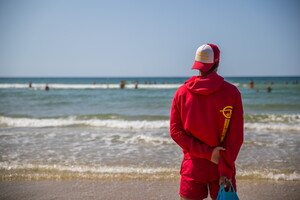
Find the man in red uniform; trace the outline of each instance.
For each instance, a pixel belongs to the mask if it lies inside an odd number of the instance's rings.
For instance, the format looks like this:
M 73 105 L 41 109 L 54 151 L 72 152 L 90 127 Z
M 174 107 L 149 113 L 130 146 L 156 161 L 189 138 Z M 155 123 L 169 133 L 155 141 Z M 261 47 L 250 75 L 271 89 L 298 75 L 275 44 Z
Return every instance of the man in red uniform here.
M 197 49 L 194 65 L 192 69 L 199 69 L 199 76 L 194 76 L 183 84 L 176 92 L 172 103 L 170 121 L 170 134 L 174 141 L 182 148 L 184 155 L 180 172 L 181 176 L 180 187 L 180 193 L 181 199 L 203 199 L 207 198 L 209 192 L 212 199 L 216 199 L 219 188 L 219 184 L 224 184 L 226 189 L 231 181 L 236 190 L 235 177 L 235 162 L 243 141 L 244 130 L 243 109 L 241 97 L 240 93 L 235 86 L 225 81 L 224 78 L 217 74 L 217 70 L 219 65 L 220 53 L 219 49 L 216 45 L 210 44 L 204 44 Z

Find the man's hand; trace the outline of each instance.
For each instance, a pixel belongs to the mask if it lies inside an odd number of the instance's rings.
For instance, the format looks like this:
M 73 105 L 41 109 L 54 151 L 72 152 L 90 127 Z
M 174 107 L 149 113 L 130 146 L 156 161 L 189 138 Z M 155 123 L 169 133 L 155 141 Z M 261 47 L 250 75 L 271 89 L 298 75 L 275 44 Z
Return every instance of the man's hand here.
M 226 149 L 222 147 L 215 147 L 212 153 L 211 159 L 211 163 L 212 162 L 216 164 L 219 164 L 220 155 L 220 151 L 224 151 Z
M 227 178 L 229 177 L 221 176 L 219 180 L 219 184 L 222 185 L 224 185 L 225 190 L 228 191 L 230 187 L 230 185 L 231 179 Z

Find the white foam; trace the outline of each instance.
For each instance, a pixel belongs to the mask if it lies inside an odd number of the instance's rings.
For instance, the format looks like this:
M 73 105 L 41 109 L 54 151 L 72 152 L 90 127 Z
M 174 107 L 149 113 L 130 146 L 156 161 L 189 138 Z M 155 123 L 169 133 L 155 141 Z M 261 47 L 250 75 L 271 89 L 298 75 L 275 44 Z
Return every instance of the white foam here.
M 143 167 L 121 166 L 102 166 L 104 165 L 96 166 L 87 166 L 77 165 L 73 166 L 61 165 L 30 164 L 13 162 L 0 162 L 0 170 L 3 170 L 12 172 L 22 170 L 29 170 L 33 171 L 37 173 L 44 174 L 45 171 L 49 173 L 54 173 L 48 177 L 56 177 L 55 174 L 59 177 L 58 173 L 65 172 L 78 173 L 85 177 L 92 177 L 98 174 L 98 177 L 102 177 L 101 174 L 104 175 L 106 174 L 106 177 L 116 177 L 116 175 L 126 175 L 133 174 L 135 178 L 141 177 L 145 175 L 151 175 L 151 177 L 157 176 L 158 177 L 172 178 L 178 176 L 179 167 Z M 300 174 L 296 172 L 287 173 L 277 172 L 273 172 L 266 170 L 254 170 L 252 171 L 237 171 L 237 177 L 246 178 L 273 180 L 280 181 L 278 180 L 291 181 L 300 181 Z
M 35 169 L 43 170 L 47 170 L 54 171 L 52 170 L 63 171 L 75 172 L 84 173 L 90 172 L 95 173 L 106 173 L 117 174 L 128 173 L 149 174 L 158 173 L 173 172 L 177 172 L 178 168 L 157 167 L 158 168 L 136 167 L 114 166 L 79 166 L 81 165 L 76 166 L 52 165 L 46 165 L 40 164 L 42 165 L 36 164 L 38 165 L 30 164 L 24 164 L 14 163 L 0 162 L 0 169 L 5 170 L 37 170 Z
M 115 128 L 124 129 L 150 129 L 169 128 L 169 120 L 158 120 L 154 121 L 140 120 L 131 121 L 123 120 L 103 120 L 97 119 L 79 120 L 74 117 L 65 118 L 61 119 L 45 119 L 23 118 L 16 118 L 6 117 L 0 116 L 0 125 L 4 126 L 13 127 L 57 127 L 70 126 L 83 125 L 97 127 Z
M 76 126 L 83 125 L 87 126 L 98 127 L 114 128 L 123 129 L 158 129 L 162 128 L 169 129 L 169 120 L 155 120 L 151 121 L 147 120 L 127 120 L 109 119 L 105 120 L 97 119 L 90 119 L 84 120 L 76 119 L 76 117 L 60 118 L 49 118 L 45 119 L 27 118 L 14 118 L 10 117 L 0 116 L 0 126 L 15 127 L 53 127 Z M 268 131 L 283 131 L 300 132 L 300 127 L 298 121 L 298 117 L 293 121 L 287 122 L 279 121 L 275 121 L 267 122 L 263 120 L 262 122 L 245 122 L 245 130 Z
M 248 130 L 255 130 L 260 131 L 264 130 L 273 131 L 293 131 L 300 132 L 300 115 L 298 114 L 256 114 L 252 115 L 248 115 L 246 116 L 250 122 L 246 122 L 244 127 Z
M 300 115 L 298 114 L 256 114 L 252 115 L 248 115 L 248 116 L 251 120 L 255 120 L 261 122 L 267 122 L 265 123 L 272 122 L 284 122 L 288 123 L 291 122 L 295 123 L 300 123 Z
M 248 130 L 265 131 L 263 130 L 274 131 L 291 131 L 300 132 L 300 128 L 299 124 L 295 124 L 279 123 L 245 123 L 245 129 Z
M 159 136 L 143 135 L 136 135 L 126 140 L 125 143 L 134 144 L 141 143 L 149 143 L 153 145 L 173 144 L 174 144 L 174 142 L 169 136 L 168 138 Z
M 242 177 L 248 177 L 264 179 L 279 180 L 295 181 L 299 181 L 300 179 L 300 174 L 294 171 L 293 173 L 288 173 L 274 172 L 257 170 L 252 170 L 254 171 L 239 171 L 237 172 L 237 176 Z
M 0 88 L 5 88 L 3 89 L 12 88 L 28 88 L 28 85 L 26 84 L 0 84 Z

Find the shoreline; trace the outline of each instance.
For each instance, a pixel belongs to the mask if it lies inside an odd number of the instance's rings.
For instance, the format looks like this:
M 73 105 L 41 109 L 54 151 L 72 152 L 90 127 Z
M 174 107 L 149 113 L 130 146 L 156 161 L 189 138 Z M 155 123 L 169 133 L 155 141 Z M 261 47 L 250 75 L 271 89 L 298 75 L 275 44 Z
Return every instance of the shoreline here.
M 89 199 L 100 200 L 104 199 L 125 200 L 138 200 L 143 199 L 150 200 L 155 199 L 168 200 L 179 199 L 178 193 L 179 185 L 179 180 L 82 180 L 41 180 L 37 181 L 21 180 L 14 180 L 0 181 L 0 199 L 12 200 L 15 199 L 30 200 L 50 200 L 54 199 L 59 200 L 82 200 Z M 241 180 L 237 179 L 238 195 L 241 200 L 251 200 L 255 199 L 266 200 L 273 199 L 271 200 L 284 199 L 295 200 L 300 198 L 300 194 L 299 190 L 300 186 L 300 181 L 281 181 L 259 180 Z

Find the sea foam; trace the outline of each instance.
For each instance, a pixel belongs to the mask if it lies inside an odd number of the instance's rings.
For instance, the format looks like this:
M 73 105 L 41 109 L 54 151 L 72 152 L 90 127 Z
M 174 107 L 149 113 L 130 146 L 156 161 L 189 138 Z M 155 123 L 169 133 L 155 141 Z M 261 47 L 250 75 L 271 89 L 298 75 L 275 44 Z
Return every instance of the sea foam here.
M 106 179 L 145 179 L 178 179 L 179 175 L 179 167 L 144 167 L 122 166 L 95 166 L 73 165 L 72 166 L 51 164 L 46 165 L 40 164 L 13 163 L 4 162 L 0 162 L 0 169 L 2 172 L 0 178 L 5 179 L 12 179 L 16 178 L 27 179 L 60 179 L 71 178 Z M 276 172 L 272 172 L 269 170 L 252 170 L 248 171 L 242 170 L 237 170 L 237 178 L 256 179 L 274 180 L 279 181 L 279 180 L 290 181 L 300 181 L 300 174 L 294 171 L 290 173 Z
M 158 120 L 154 121 L 140 120 L 136 120 L 132 121 L 128 120 L 111 120 L 109 119 L 105 120 L 97 119 L 79 120 L 74 117 L 64 118 L 63 119 L 59 118 L 52 118 L 54 119 L 49 118 L 45 119 L 27 118 L 16 118 L 6 117 L 0 116 L 0 126 L 17 127 L 55 127 L 76 126 L 80 126 L 80 125 L 96 127 L 114 128 L 125 129 L 148 129 L 169 128 L 169 120 Z
M 266 179 L 279 181 L 277 180 L 295 181 L 299 181 L 300 179 L 300 174 L 294 171 L 295 172 L 289 173 L 277 172 L 273 172 L 269 170 L 267 171 L 266 169 L 265 171 L 261 170 L 253 170 L 247 171 L 243 170 L 237 171 L 237 176 L 243 178 L 249 178 Z
M 169 120 L 137 120 L 115 119 L 102 119 L 96 118 L 82 119 L 82 117 L 73 116 L 61 118 L 22 118 L 14 117 L 0 116 L 0 127 L 57 127 L 78 126 L 82 126 L 101 127 L 106 128 L 129 129 L 169 129 Z M 257 118 L 255 121 L 246 119 L 245 126 L 245 130 L 262 131 L 279 131 L 300 132 L 299 119 L 299 115 L 287 115 L 284 121 L 280 114 L 277 119 L 273 115 L 273 120 L 266 120 L 265 118 L 261 119 Z

